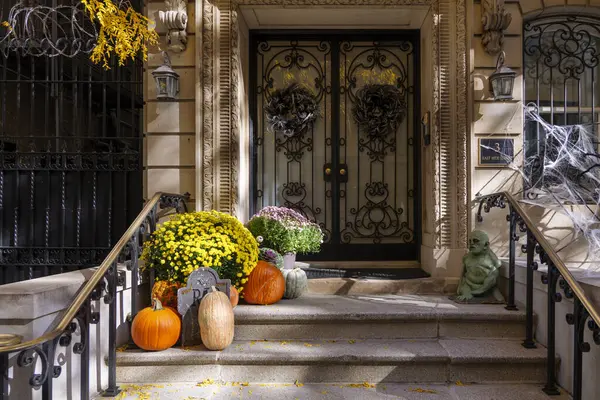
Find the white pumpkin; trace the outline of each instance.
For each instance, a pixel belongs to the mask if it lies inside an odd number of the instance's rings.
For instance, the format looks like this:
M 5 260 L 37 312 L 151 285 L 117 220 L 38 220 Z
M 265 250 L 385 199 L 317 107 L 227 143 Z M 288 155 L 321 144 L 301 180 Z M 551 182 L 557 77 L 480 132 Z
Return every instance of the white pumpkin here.
M 284 298 L 289 299 L 294 299 L 299 297 L 307 290 L 308 286 L 308 281 L 306 273 L 302 269 L 298 268 L 294 268 L 292 269 L 283 269 L 281 270 L 285 279 L 285 287 Z

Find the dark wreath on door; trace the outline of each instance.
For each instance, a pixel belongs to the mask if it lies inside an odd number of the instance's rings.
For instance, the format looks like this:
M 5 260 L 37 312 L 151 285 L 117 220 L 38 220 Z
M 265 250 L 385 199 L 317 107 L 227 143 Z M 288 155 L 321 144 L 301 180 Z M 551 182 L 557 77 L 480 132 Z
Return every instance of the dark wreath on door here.
M 254 153 L 251 180 L 253 191 L 251 210 L 255 212 L 268 205 L 284 206 L 297 210 L 320 225 L 326 236 L 320 254 L 297 257 L 302 260 L 417 260 L 419 244 L 419 180 L 418 89 L 418 31 L 389 32 L 351 34 L 309 33 L 267 33 L 253 32 L 251 36 L 251 111 Z

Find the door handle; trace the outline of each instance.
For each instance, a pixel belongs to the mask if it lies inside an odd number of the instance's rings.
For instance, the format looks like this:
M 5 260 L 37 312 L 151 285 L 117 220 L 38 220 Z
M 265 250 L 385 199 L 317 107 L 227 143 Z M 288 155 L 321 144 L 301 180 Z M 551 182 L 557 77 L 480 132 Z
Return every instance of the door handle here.
M 332 178 L 332 174 L 333 168 L 331 163 L 326 163 L 323 167 L 323 176 L 325 181 L 327 182 L 331 182 Z
M 341 164 L 340 163 L 338 172 L 339 176 L 339 181 L 342 183 L 347 183 L 348 181 L 348 168 L 347 164 Z

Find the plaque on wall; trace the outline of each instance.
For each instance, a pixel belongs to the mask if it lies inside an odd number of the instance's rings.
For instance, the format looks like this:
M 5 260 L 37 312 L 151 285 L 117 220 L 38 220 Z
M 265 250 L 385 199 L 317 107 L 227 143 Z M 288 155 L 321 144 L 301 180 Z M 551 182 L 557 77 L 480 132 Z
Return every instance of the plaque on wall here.
M 478 149 L 478 167 L 495 167 L 500 168 L 508 165 L 514 160 L 514 138 L 508 138 L 501 137 L 497 138 L 479 138 Z

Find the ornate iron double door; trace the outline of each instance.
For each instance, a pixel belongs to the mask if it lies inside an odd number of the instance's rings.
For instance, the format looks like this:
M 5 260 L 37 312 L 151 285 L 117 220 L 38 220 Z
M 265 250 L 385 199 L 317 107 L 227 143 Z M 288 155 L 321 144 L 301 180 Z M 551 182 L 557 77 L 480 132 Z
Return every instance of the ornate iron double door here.
M 419 244 L 419 134 L 418 51 L 419 35 L 416 31 L 370 32 L 335 33 L 313 32 L 252 32 L 250 57 L 251 113 L 254 158 L 251 178 L 253 190 L 252 208 L 255 212 L 267 205 L 286 206 L 295 209 L 320 225 L 326 234 L 321 253 L 300 258 L 306 260 L 331 261 L 356 260 L 417 260 Z

